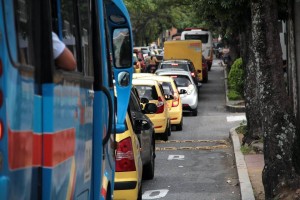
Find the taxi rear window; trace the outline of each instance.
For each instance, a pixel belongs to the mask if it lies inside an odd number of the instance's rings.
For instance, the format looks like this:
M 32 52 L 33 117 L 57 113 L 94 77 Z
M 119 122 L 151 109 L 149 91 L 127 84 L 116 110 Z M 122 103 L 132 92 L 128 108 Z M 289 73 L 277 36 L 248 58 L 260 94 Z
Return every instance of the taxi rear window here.
M 164 94 L 170 95 L 174 95 L 174 91 L 173 91 L 171 83 L 167 82 L 163 82 L 161 83 L 164 91 Z
M 135 86 L 138 92 L 140 98 L 147 98 L 149 100 L 158 100 L 158 96 L 155 86 L 149 86 L 137 85 Z

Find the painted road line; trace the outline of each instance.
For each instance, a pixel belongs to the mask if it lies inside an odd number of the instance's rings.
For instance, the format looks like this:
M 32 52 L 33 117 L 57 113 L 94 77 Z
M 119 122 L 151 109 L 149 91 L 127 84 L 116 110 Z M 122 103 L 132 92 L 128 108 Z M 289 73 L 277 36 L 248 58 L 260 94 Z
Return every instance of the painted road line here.
M 227 122 L 233 122 L 246 120 L 246 116 L 244 115 L 239 115 L 237 116 L 227 116 Z

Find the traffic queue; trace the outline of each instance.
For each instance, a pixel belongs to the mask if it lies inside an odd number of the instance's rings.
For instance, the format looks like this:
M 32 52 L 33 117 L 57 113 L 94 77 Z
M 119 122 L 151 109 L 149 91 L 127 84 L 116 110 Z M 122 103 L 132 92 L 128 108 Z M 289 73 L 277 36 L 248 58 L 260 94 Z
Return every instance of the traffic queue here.
M 153 49 L 150 47 L 134 47 L 133 55 L 134 65 L 134 71 L 132 79 L 132 87 L 128 111 L 126 118 L 127 130 L 121 134 L 117 134 L 116 139 L 117 142 L 114 199 L 142 199 L 142 180 L 150 180 L 154 178 L 155 160 L 155 140 L 168 141 L 173 131 L 183 131 L 184 116 L 183 113 L 187 113 L 193 116 L 197 116 L 198 112 L 198 97 L 202 83 L 206 83 L 208 79 L 208 65 L 205 58 L 202 54 L 202 45 L 200 40 L 189 40 L 187 41 L 166 41 L 164 49 Z M 149 62 L 155 58 L 155 66 L 154 65 Z M 152 71 L 151 67 L 156 67 Z

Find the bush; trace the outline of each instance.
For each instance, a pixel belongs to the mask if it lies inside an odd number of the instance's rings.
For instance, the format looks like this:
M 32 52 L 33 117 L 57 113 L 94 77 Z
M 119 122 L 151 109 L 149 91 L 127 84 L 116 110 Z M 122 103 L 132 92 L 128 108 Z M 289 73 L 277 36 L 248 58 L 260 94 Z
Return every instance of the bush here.
M 236 59 L 232 66 L 228 76 L 228 88 L 230 91 L 232 97 L 235 98 L 240 97 L 241 100 L 244 96 L 244 88 L 245 72 L 243 66 L 242 59 L 240 58 L 238 59 Z M 228 94 L 228 98 L 232 100 L 238 100 L 236 99 L 231 99 Z
M 228 96 L 229 100 L 240 100 L 244 98 L 237 92 L 237 91 L 229 89 L 227 96 Z

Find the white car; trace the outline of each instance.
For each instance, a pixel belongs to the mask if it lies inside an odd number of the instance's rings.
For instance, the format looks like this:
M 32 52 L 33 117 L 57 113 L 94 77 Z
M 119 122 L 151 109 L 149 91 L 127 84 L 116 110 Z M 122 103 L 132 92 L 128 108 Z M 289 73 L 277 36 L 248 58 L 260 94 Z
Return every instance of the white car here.
M 197 107 L 198 109 L 198 87 L 193 80 L 191 73 L 181 69 L 175 69 L 169 68 L 171 69 L 160 69 L 155 72 L 155 74 L 160 75 L 167 76 L 171 76 L 175 81 L 180 94 L 180 97 L 182 101 L 182 104 L 183 110 L 192 112 L 193 116 L 197 116 L 198 112 Z

